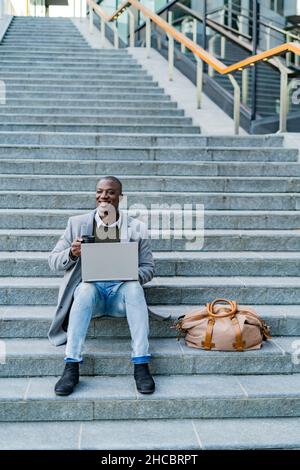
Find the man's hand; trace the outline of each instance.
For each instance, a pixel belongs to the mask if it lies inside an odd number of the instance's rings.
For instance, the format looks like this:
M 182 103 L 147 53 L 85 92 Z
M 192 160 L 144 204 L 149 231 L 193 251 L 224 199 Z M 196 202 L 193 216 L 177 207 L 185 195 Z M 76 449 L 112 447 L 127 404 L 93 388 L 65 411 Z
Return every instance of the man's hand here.
M 81 254 L 81 246 L 82 238 L 78 237 L 72 242 L 71 249 L 72 250 L 70 250 L 73 257 L 79 257 Z

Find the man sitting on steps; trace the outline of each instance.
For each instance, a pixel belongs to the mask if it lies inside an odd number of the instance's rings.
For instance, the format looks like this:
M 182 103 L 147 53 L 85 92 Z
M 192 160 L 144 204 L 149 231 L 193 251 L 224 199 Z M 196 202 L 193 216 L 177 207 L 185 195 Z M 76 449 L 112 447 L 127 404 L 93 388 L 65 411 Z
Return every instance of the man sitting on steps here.
M 155 389 L 155 384 L 149 370 L 148 365 L 150 359 L 148 339 L 149 327 L 148 310 L 142 285 L 151 280 L 154 274 L 154 262 L 149 242 L 147 238 L 147 229 L 145 224 L 127 215 L 119 209 L 119 203 L 122 197 L 122 184 L 118 179 L 112 176 L 106 176 L 97 182 L 96 189 L 96 200 L 97 208 L 90 212 L 82 215 L 70 217 L 65 231 L 50 254 L 48 260 L 51 271 L 63 270 L 65 274 L 59 292 L 57 309 L 48 334 L 50 342 L 57 346 L 66 343 L 65 368 L 62 376 L 55 386 L 55 394 L 60 395 L 68 395 L 72 393 L 75 386 L 79 381 L 79 365 L 82 361 L 82 350 L 91 318 L 96 314 L 120 317 L 127 317 L 132 341 L 132 361 L 134 365 L 134 376 L 138 392 L 146 394 L 153 393 Z M 138 241 L 139 263 L 138 271 L 139 281 L 104 281 L 83 282 L 81 275 L 81 238 L 82 234 L 95 235 L 95 242 L 103 242 Z

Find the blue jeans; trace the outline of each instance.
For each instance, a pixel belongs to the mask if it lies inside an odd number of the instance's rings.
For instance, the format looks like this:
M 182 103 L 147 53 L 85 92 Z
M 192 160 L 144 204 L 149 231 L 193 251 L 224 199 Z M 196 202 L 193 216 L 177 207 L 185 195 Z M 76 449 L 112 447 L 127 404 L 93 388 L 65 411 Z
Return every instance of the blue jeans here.
M 151 356 L 148 352 L 149 345 L 148 341 L 149 325 L 148 310 L 142 286 L 138 281 L 110 281 L 104 282 L 100 281 L 88 282 L 82 282 L 76 288 L 74 292 L 74 298 L 69 317 L 65 362 L 82 362 L 82 351 L 88 328 L 90 321 L 93 316 L 101 316 L 106 315 L 116 317 L 127 317 L 127 321 L 130 328 L 132 352 L 131 358 L 133 363 L 145 363 L 149 362 Z

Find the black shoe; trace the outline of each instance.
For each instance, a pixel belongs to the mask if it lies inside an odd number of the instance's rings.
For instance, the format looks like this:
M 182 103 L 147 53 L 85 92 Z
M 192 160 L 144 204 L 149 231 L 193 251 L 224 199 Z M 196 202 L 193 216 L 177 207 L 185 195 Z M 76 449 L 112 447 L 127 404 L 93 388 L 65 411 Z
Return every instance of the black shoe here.
M 148 363 L 145 363 L 141 364 L 134 364 L 134 377 L 136 382 L 137 390 L 141 393 L 146 394 L 150 394 L 154 392 L 155 388 L 155 384 L 153 379 L 150 373 Z
M 70 395 L 73 391 L 76 385 L 79 381 L 79 362 L 67 362 L 62 376 L 56 384 L 55 387 L 55 391 L 56 395 L 63 396 Z

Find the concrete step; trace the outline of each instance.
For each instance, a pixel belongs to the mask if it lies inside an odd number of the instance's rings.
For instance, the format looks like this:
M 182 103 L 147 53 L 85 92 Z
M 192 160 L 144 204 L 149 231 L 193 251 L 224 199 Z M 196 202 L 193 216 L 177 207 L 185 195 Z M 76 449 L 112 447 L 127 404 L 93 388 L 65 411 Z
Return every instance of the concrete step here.
M 49 51 L 45 49 L 41 49 L 29 50 L 24 47 L 21 51 L 19 48 L 16 50 L 11 48 L 7 48 L 0 45 L 0 57 L 4 59 L 6 58 L 13 59 L 47 59 L 52 60 L 56 58 L 59 59 L 74 59 L 78 60 L 83 59 L 89 59 L 108 60 L 115 61 L 119 59 L 122 60 L 130 60 L 136 63 L 132 56 L 121 52 L 117 54 L 118 53 L 111 54 L 110 49 L 108 50 L 91 49 L 86 51 L 78 50 L 80 51 L 70 51 L 67 49 L 59 49 L 55 50 L 51 49 Z
M 62 17 L 40 17 L 18 16 L 14 16 L 12 22 L 12 26 L 18 26 L 20 30 L 25 26 L 31 26 L 35 27 L 49 25 L 49 27 L 60 25 L 60 26 L 64 25 L 68 27 L 75 27 L 71 19 Z
M 76 79 L 86 81 L 89 77 L 94 80 L 117 80 L 116 74 L 111 70 L 104 70 L 94 71 L 92 70 L 88 72 L 83 69 L 77 70 L 71 70 L 66 68 L 61 70 L 55 70 L 51 69 L 47 71 L 36 70 L 32 68 L 27 70 L 22 69 L 18 71 L 17 76 L 15 72 L 9 69 L 5 71 L 1 70 L 1 77 L 4 81 L 8 79 L 21 80 L 35 79 L 44 80 L 50 80 L 58 82 L 62 79 Z M 152 80 L 143 69 L 139 70 L 130 70 L 123 71 L 122 78 L 125 83 L 129 79 L 148 80 L 149 84 Z
M 85 39 L 80 33 L 78 28 L 72 23 L 66 24 L 51 24 L 41 23 L 39 24 L 34 22 L 26 24 L 21 24 L 19 23 L 15 24 L 13 20 L 10 24 L 6 34 L 12 36 L 21 37 L 23 36 L 25 40 L 27 37 L 35 34 L 40 36 L 44 39 L 47 37 L 52 35 L 57 32 L 60 32 L 66 35 L 70 33 L 70 36 L 77 35 L 82 38 Z
M 75 54 L 65 54 L 62 52 L 58 52 L 55 54 L 40 53 L 28 51 L 23 53 L 16 49 L 13 55 L 11 52 L 3 52 L 0 47 L 0 57 L 4 63 L 47 63 L 52 64 L 64 62 L 68 63 L 76 61 L 80 62 L 79 66 L 83 63 L 92 63 L 115 64 L 119 62 L 130 65 L 138 65 L 138 62 L 130 55 L 114 55 L 95 53 L 92 48 L 90 53 L 84 53 L 79 51 Z
M 119 50 L 109 49 L 91 49 L 88 43 L 82 43 L 81 45 L 77 46 L 68 45 L 68 49 L 62 45 L 52 44 L 54 43 L 48 44 L 36 43 L 31 45 L 29 49 L 25 44 L 19 43 L 17 48 L 9 42 L 0 42 L 0 51 L 16 53 L 21 52 L 25 53 L 29 51 L 39 53 L 66 53 L 70 53 L 74 54 L 88 52 L 86 53 L 91 53 L 107 55 L 111 56 L 119 55 L 123 57 L 127 55 L 126 49 Z
M 109 64 L 113 65 L 118 63 L 130 66 L 140 69 L 142 68 L 133 56 L 126 54 L 116 54 L 111 55 L 106 52 L 102 52 L 96 49 L 83 49 L 80 47 L 76 50 L 72 47 L 70 51 L 68 47 L 63 48 L 50 49 L 48 55 L 48 50 L 42 50 L 31 51 L 31 47 L 24 43 L 24 47 L 27 47 L 27 51 L 21 50 L 16 44 L 13 51 L 5 46 L 0 48 L 0 54 L 1 60 L 5 66 L 19 66 L 23 64 L 27 66 L 35 65 L 39 65 L 47 67 L 53 66 L 58 67 L 62 67 L 64 63 L 69 66 L 77 63 L 78 68 L 82 68 L 84 64 L 104 64 L 102 65 Z
M 11 72 L 17 75 L 22 71 L 24 73 L 34 72 L 38 75 L 40 75 L 40 72 L 47 73 L 66 73 L 66 69 L 70 73 L 77 73 L 84 72 L 85 74 L 90 73 L 96 74 L 98 72 L 103 74 L 104 72 L 117 74 L 134 72 L 139 72 L 141 66 L 135 65 L 125 65 L 113 64 L 101 65 L 103 64 L 95 65 L 83 65 L 81 66 L 75 62 L 73 64 L 63 64 L 54 66 L 50 64 L 49 65 L 41 63 L 39 64 L 35 63 L 29 64 L 23 64 L 19 63 L 3 64 L 2 68 L 2 72 L 5 74 Z
M 254 304 L 277 304 L 292 305 L 300 303 L 300 282 L 299 277 L 251 277 L 247 276 L 241 277 L 157 277 L 145 285 L 145 294 L 148 304 L 159 305 L 164 304 L 168 305 L 201 304 L 216 298 L 235 298 L 239 303 Z M 25 278 L 8 277 L 0 279 L 0 305 L 56 305 L 61 278 L 43 278 L 31 277 Z
M 293 350 L 292 345 L 299 341 L 298 337 L 278 337 L 266 342 L 261 350 L 246 351 L 242 353 L 232 352 L 208 351 L 187 347 L 182 338 L 179 342 L 174 338 L 150 338 L 150 349 L 152 356 L 152 368 L 153 374 L 169 375 L 176 374 L 184 375 L 186 380 L 192 374 L 204 375 L 208 374 L 227 375 L 265 375 L 282 374 L 287 381 L 289 374 L 300 373 L 299 364 L 293 363 L 291 354 Z M 63 368 L 63 359 L 65 352 L 65 346 L 56 347 L 51 345 L 47 339 L 6 339 L 4 343 L 6 348 L 6 362 L 0 367 L 0 377 L 31 377 L 61 375 Z M 130 359 L 131 347 L 129 338 L 98 338 L 85 341 L 84 360 L 81 369 L 83 375 L 95 375 L 99 376 L 116 375 L 125 376 L 132 373 L 132 365 Z M 53 387 L 49 387 L 49 392 L 53 397 Z M 42 395 L 47 396 L 45 389 Z M 76 395 L 72 395 L 71 401 Z M 299 387 L 296 392 L 299 394 Z M 157 398 L 158 393 L 153 397 Z
M 26 59 L 21 56 L 20 58 L 12 57 L 8 56 L 1 59 L 4 67 L 13 66 L 18 66 L 23 65 L 26 67 L 31 66 L 35 67 L 39 66 L 56 68 L 57 67 L 71 67 L 75 66 L 79 68 L 87 67 L 90 68 L 94 67 L 96 68 L 101 67 L 105 68 L 110 67 L 114 68 L 119 65 L 125 67 L 136 69 L 141 69 L 140 65 L 132 59 L 124 57 L 125 58 L 118 57 L 114 59 L 108 58 L 79 58 L 64 57 L 60 58 L 56 56 L 48 58 L 39 57 L 31 58 Z
M 191 136 L 191 135 L 170 136 L 164 135 L 136 135 L 132 134 L 124 135 L 120 134 L 112 135 L 89 133 L 87 134 L 83 133 L 76 135 L 65 133 L 28 133 L 25 135 L 21 132 L 0 132 L 0 139 L 2 145 L 6 143 L 23 144 L 56 145 L 61 142 L 64 145 L 78 145 L 82 146 L 87 145 L 114 145 L 114 147 L 124 144 L 134 146 L 142 144 L 144 146 L 159 147 L 163 146 L 168 147 L 172 144 L 180 147 L 184 146 L 195 147 L 219 147 L 222 152 L 224 147 L 230 147 L 231 151 L 235 151 L 234 147 L 239 147 L 239 150 L 246 147 L 247 151 L 251 150 L 248 147 L 272 147 L 274 153 L 281 152 L 291 154 L 294 161 L 298 155 L 298 149 L 280 149 L 276 146 L 277 141 L 257 137 L 251 138 L 246 137 L 232 138 L 225 136 L 219 136 L 213 137 L 198 135 Z M 175 107 L 177 103 L 169 103 Z M 155 102 L 151 103 L 152 108 Z M 257 151 L 262 149 L 258 148 Z
M 66 31 L 62 29 L 61 30 L 57 29 L 52 31 L 39 31 L 33 30 L 29 33 L 30 32 L 23 33 L 23 31 L 17 32 L 13 32 L 7 31 L 4 37 L 4 43 L 17 42 L 23 40 L 23 44 L 33 43 L 35 40 L 45 44 L 47 41 L 55 43 L 65 41 L 67 45 L 69 42 L 82 44 L 87 43 L 85 39 L 77 30 Z
M 297 276 L 300 270 L 300 255 L 295 252 L 253 252 L 249 251 L 235 252 L 211 252 L 207 251 L 199 252 L 174 252 L 154 252 L 155 268 L 156 275 L 161 277 L 170 276 L 180 276 L 184 277 L 203 276 L 255 276 L 268 277 L 275 276 L 279 277 L 292 276 Z M 28 251 L 26 252 L 0 252 L 0 276 L 5 277 L 26 277 L 30 276 L 47 277 L 57 277 L 58 274 L 50 271 L 48 263 L 48 257 L 49 253 Z
M 47 306 L 9 305 L 7 306 L 0 306 L 0 319 L 1 323 L 0 338 L 46 338 L 53 316 L 54 310 L 54 306 Z M 300 305 L 255 305 L 254 309 L 266 322 L 269 325 L 272 337 L 281 336 L 300 336 Z M 170 315 L 170 319 L 158 322 L 157 318 L 150 314 L 150 338 L 175 338 L 177 335 L 177 331 L 174 327 L 174 323 L 177 318 L 191 310 L 199 309 L 201 305 L 149 305 L 150 312 L 167 317 Z M 114 337 L 117 338 L 130 338 L 129 330 L 126 318 L 119 318 L 117 323 L 112 317 L 92 318 L 88 331 L 88 338 Z
M 56 70 L 60 74 L 64 73 L 68 75 L 74 73 L 78 75 L 90 73 L 96 75 L 97 73 L 101 75 L 107 71 L 107 73 L 119 72 L 128 73 L 132 73 L 144 75 L 146 74 L 140 66 L 133 61 L 125 60 L 127 59 L 117 57 L 113 59 L 103 57 L 93 59 L 89 58 L 84 60 L 79 57 L 70 57 L 68 56 L 56 62 L 47 59 L 36 61 L 28 59 L 26 63 L 16 59 L 10 61 L 6 58 L 1 58 L 4 63 L 1 71 L 1 75 L 7 75 L 14 72 L 18 72 L 16 78 L 27 73 L 35 74 L 38 76 L 48 74 L 53 78 Z
M 61 47 L 65 48 L 68 46 L 78 49 L 81 46 L 88 46 L 88 43 L 84 39 L 78 38 L 59 39 L 57 36 L 56 39 L 52 39 L 52 46 L 57 47 Z M 3 46 L 13 46 L 16 50 L 20 47 L 26 46 L 29 50 L 31 47 L 36 45 L 36 38 L 28 39 L 24 38 L 23 39 L 19 38 L 6 38 L 5 35 L 2 40 Z M 46 46 L 50 41 L 46 38 L 39 38 L 39 44 Z
M 159 125 L 170 126 L 174 125 L 179 126 L 183 126 L 192 125 L 192 118 L 172 116 L 162 116 L 158 115 L 154 117 L 152 115 L 148 115 L 145 109 L 145 115 L 141 114 L 137 116 L 132 112 L 131 114 L 124 111 L 122 115 L 119 110 L 114 110 L 114 113 L 107 112 L 107 114 L 103 113 L 100 115 L 86 115 L 81 113 L 69 114 L 38 114 L 34 115 L 26 114 L 0 114 L 0 122 L 5 124 L 10 123 L 17 123 L 23 124 L 24 122 L 32 124 L 40 123 L 60 125 L 81 123 L 86 125 L 88 124 L 92 126 L 101 124 L 104 125 L 110 124 L 119 125 L 125 124 L 130 125 L 152 125 L 158 126 Z
M 60 40 L 63 38 L 70 40 L 74 39 L 75 40 L 88 44 L 85 37 L 80 34 L 79 30 L 75 27 L 56 26 L 48 27 L 38 27 L 30 26 L 22 29 L 18 26 L 11 25 L 7 30 L 4 37 L 7 41 L 11 41 L 24 39 L 24 43 L 31 41 L 36 38 L 38 43 L 41 39 L 44 43 L 47 37 L 50 41 Z
M 106 85 L 100 84 L 95 85 L 92 89 L 96 92 L 118 93 L 122 91 L 131 93 L 137 91 L 145 93 L 157 93 L 159 94 L 164 93 L 164 90 L 158 87 L 152 82 L 143 81 L 140 83 L 133 82 L 133 85 L 125 84 L 119 82 L 114 85 L 107 83 Z M 77 92 L 80 94 L 87 91 L 86 89 L 86 85 L 75 85 L 73 86 L 57 84 L 53 85 L 46 84 L 43 82 L 37 86 L 37 84 L 33 84 L 27 85 L 28 84 L 13 85 L 6 83 L 6 91 L 12 93 L 16 92 L 33 91 L 37 91 L 37 93 L 40 93 L 48 91 L 55 92 L 64 92 L 71 93 Z M 90 95 L 88 91 L 86 96 Z
M 52 25 L 53 24 L 63 24 L 72 25 L 72 24 L 71 20 L 66 18 L 60 17 L 37 17 L 25 16 L 19 15 L 21 16 L 15 16 L 13 19 L 13 24 L 23 25 L 24 24 L 43 24 L 43 25 L 48 23 Z
M 78 28 L 73 25 L 40 25 L 40 26 L 32 24 L 33 25 L 24 25 L 24 29 L 20 24 L 16 25 L 12 24 L 7 30 L 5 34 L 5 38 L 20 39 L 24 38 L 24 41 L 31 40 L 35 37 L 44 41 L 48 38 L 50 39 L 53 38 L 55 42 L 56 36 L 60 40 L 62 36 L 70 39 L 75 38 L 85 42 L 86 40 L 84 36 L 79 32 Z
M 300 235 L 299 228 L 295 230 L 273 230 L 275 229 L 263 230 L 253 229 L 253 225 L 249 230 L 225 230 L 222 225 L 222 221 L 223 211 L 218 211 L 219 224 L 223 227 L 220 229 L 206 229 L 203 234 L 203 229 L 199 228 L 200 223 L 198 222 L 197 231 L 193 230 L 184 230 L 184 233 L 177 230 L 173 231 L 155 229 L 150 232 L 152 248 L 157 251 L 193 251 L 197 250 L 210 251 L 227 251 L 231 252 L 236 251 L 268 251 L 272 252 L 281 251 L 288 251 L 292 252 L 299 251 L 300 241 Z M 5 214 L 5 226 L 8 225 L 9 231 L 6 229 L 0 229 L 1 250 L 6 251 L 51 251 L 62 234 L 61 230 L 50 229 L 50 230 L 45 229 L 43 223 L 34 229 L 30 228 L 26 229 L 16 229 L 16 221 L 9 220 Z M 29 210 L 23 209 L 24 215 Z M 7 213 L 8 209 L 1 209 Z M 14 229 L 9 228 L 12 224 Z M 158 227 L 162 227 L 161 222 Z M 199 240 L 197 244 L 193 243 Z M 195 214 L 193 218 L 195 221 Z
M 40 21 L 40 17 L 34 17 L 34 20 L 28 23 L 19 21 L 15 21 L 15 16 L 9 26 L 8 32 L 14 31 L 25 34 L 26 31 L 30 32 L 35 32 L 40 31 L 45 33 L 45 36 L 54 29 L 58 29 L 68 31 L 68 30 L 77 32 L 78 33 L 79 31 L 75 25 L 70 21 L 66 23 L 59 22 L 55 23 L 51 21 L 50 23 Z M 55 18 L 51 18 L 52 21 Z M 19 16 L 18 19 L 19 20 Z
M 6 105 L 1 107 L 2 114 L 1 115 L 2 118 L 9 118 L 12 116 L 23 119 L 22 113 L 30 119 L 36 119 L 36 116 L 50 117 L 56 115 L 58 119 L 65 118 L 69 119 L 73 116 L 82 116 L 87 119 L 92 118 L 109 117 L 117 115 L 121 117 L 125 115 L 129 117 L 138 115 L 147 116 L 155 116 L 159 118 L 163 116 L 169 117 L 184 116 L 184 111 L 174 108 L 169 108 L 169 103 L 166 103 L 166 110 L 162 107 L 158 108 L 150 107 L 146 104 L 144 108 L 139 107 L 125 109 L 117 106 L 93 108 L 85 107 L 46 107 L 48 106 L 40 107 L 30 107 L 26 106 L 12 107 Z M 191 118 L 184 118 L 189 121 Z
M 145 144 L 131 146 L 126 144 L 114 147 L 109 145 L 87 146 L 53 145 L 49 146 L 29 144 L 25 147 L 21 145 L 0 145 L 0 160 L 11 158 L 31 159 L 35 156 L 41 160 L 52 158 L 52 174 L 56 172 L 56 164 L 64 161 L 68 164 L 63 158 L 69 158 L 69 166 L 74 166 L 74 160 L 81 162 L 83 157 L 91 164 L 98 162 L 100 166 L 108 160 L 112 163 L 115 160 L 122 161 L 137 161 L 141 167 L 141 162 L 147 162 L 151 160 L 165 162 L 171 161 L 176 162 L 182 162 L 183 155 L 189 154 L 189 163 L 185 164 L 190 166 L 193 162 L 216 163 L 228 162 L 230 164 L 248 162 L 251 158 L 253 162 L 273 162 L 278 157 L 281 161 L 292 162 L 296 160 L 298 151 L 290 151 L 286 149 L 278 149 L 278 151 L 271 149 L 258 150 L 242 148 L 233 150 L 228 148 L 207 148 L 184 146 L 176 146 L 176 143 L 172 144 L 170 139 L 170 146 L 157 146 L 149 147 Z M 120 124 L 118 128 L 124 130 L 123 136 L 126 136 L 125 131 L 132 128 L 136 137 L 139 133 L 146 137 L 145 130 L 151 133 L 156 130 L 160 137 L 166 134 L 177 139 L 181 134 L 174 132 L 175 126 L 143 126 L 135 125 L 131 126 Z M 190 136 L 197 134 L 198 128 L 185 126 L 181 128 L 185 135 L 191 130 Z M 116 129 L 112 124 L 100 127 L 105 129 L 107 135 L 115 135 Z M 79 134 L 74 131 L 74 139 L 80 135 L 88 135 L 88 133 Z M 22 133 L 23 138 L 31 132 Z M 3 165 L 3 172 L 7 171 Z M 68 137 L 73 134 L 69 132 Z
M 286 377 L 279 375 L 272 377 L 265 376 L 255 377 L 250 376 L 226 377 L 196 376 L 183 377 L 175 374 L 167 377 L 159 375 L 156 378 L 157 389 L 154 397 L 140 396 L 136 390 L 133 377 L 82 377 L 72 397 L 55 397 L 53 389 L 58 377 L 49 377 L 26 379 L 2 379 L 1 408 L 0 420 L 4 422 L 9 421 L 77 421 L 137 419 L 143 420 L 152 419 L 234 418 L 296 417 L 300 415 L 300 396 L 299 391 L 300 375 L 296 374 Z M 11 401 L 11 387 L 13 387 L 13 409 Z
M 50 132 L 87 133 L 114 133 L 119 132 L 124 134 L 127 133 L 140 133 L 144 134 L 148 133 L 169 134 L 175 134 L 176 136 L 182 134 L 199 134 L 200 130 L 199 127 L 188 124 L 178 124 L 174 123 L 170 124 L 161 124 L 155 125 L 155 120 L 152 120 L 152 124 L 145 124 L 140 118 L 139 123 L 133 124 L 128 123 L 126 124 L 117 122 L 105 124 L 75 122 L 67 123 L 58 123 L 54 122 L 50 123 L 9 123 L 0 121 L 0 132 L 22 132 L 26 133 L 41 132 Z M 291 155 L 286 151 L 286 153 L 290 162 Z
M 7 34 L 11 34 L 22 35 L 25 37 L 30 34 L 40 34 L 45 37 L 56 32 L 64 32 L 66 35 L 69 31 L 70 34 L 80 34 L 79 31 L 75 25 L 71 23 L 67 24 L 46 24 L 41 23 L 41 24 L 33 22 L 28 24 L 23 24 L 17 23 L 16 25 L 13 20 L 7 31 Z
M 63 422 L 59 421 L 43 422 L 21 422 L 11 423 L 5 422 L 0 425 L 0 447 L 4 450 L 114 450 L 118 449 L 123 450 L 159 450 L 172 449 L 180 452 L 183 448 L 187 450 L 234 450 L 242 449 L 255 450 L 278 449 L 300 449 L 300 433 L 299 418 L 289 418 L 268 418 L 220 419 L 166 419 L 151 419 L 146 422 L 142 420 L 104 420 Z M 135 436 L 139 436 L 138 441 Z
M 0 150 L 4 158 L 17 155 L 23 158 L 36 156 L 46 158 L 52 157 L 61 161 L 62 157 L 74 160 L 85 158 L 90 160 L 95 158 L 105 160 L 154 160 L 167 162 L 171 160 L 182 161 L 184 155 L 188 153 L 190 162 L 220 162 L 224 161 L 231 162 L 295 162 L 298 158 L 298 149 L 256 149 L 243 147 L 234 149 L 223 147 L 216 148 L 212 147 L 192 146 L 195 141 L 188 142 L 187 135 L 193 137 L 201 132 L 199 127 L 171 125 L 143 125 L 107 124 L 99 125 L 77 124 L 57 125 L 59 130 L 64 129 L 68 130 L 68 141 L 73 134 L 75 140 L 79 141 L 79 145 L 75 146 L 67 145 L 59 145 L 62 136 L 67 134 L 58 133 L 48 134 L 46 138 L 57 138 L 58 142 L 51 142 L 52 145 L 34 145 L 39 135 L 34 124 L 28 126 L 23 130 L 18 124 L 12 124 L 9 128 L 22 129 L 22 136 L 18 140 L 24 141 L 29 134 L 31 142 L 25 143 L 28 145 L 0 145 Z M 10 140 L 13 133 L 20 133 L 20 130 L 10 130 L 4 131 L 9 125 L 0 125 L 0 133 L 4 136 L 2 140 Z M 123 138 L 119 145 L 111 146 L 108 139 L 109 134 L 118 135 L 119 139 Z M 96 138 L 102 146 L 92 142 L 90 146 L 86 140 L 93 137 L 95 130 L 100 131 Z M 181 145 L 171 141 L 171 134 L 177 140 L 182 132 L 185 138 Z M 148 133 L 153 134 L 159 134 L 153 138 L 153 146 L 149 146 L 146 138 Z M 55 129 L 56 125 L 44 124 L 38 126 L 44 129 Z M 162 139 L 164 134 L 168 134 L 169 146 L 165 145 Z M 155 141 L 159 138 L 162 145 L 155 145 Z M 140 143 L 137 138 L 139 133 L 143 139 Z M 102 135 L 106 133 L 103 145 L 100 130 Z M 115 134 L 118 129 L 123 130 L 121 134 Z M 135 141 L 130 148 L 130 139 Z M 126 130 L 128 133 L 126 138 Z
M 41 32 L 46 31 L 44 32 L 52 31 L 56 29 L 66 30 L 73 30 L 78 32 L 78 30 L 72 22 L 70 20 L 69 22 L 64 24 L 60 23 L 54 23 L 50 22 L 48 26 L 44 23 L 40 23 L 36 16 L 34 21 L 31 22 L 33 23 L 25 23 L 20 22 L 15 23 L 14 18 L 10 25 L 8 30 L 9 32 L 14 31 L 20 32 L 21 31 L 25 34 L 26 30 L 27 31 L 29 32 L 33 30 L 36 31 L 40 30 Z
M 70 38 L 78 38 L 83 39 L 83 37 L 75 26 L 74 27 L 70 26 L 66 27 L 66 26 L 62 27 L 58 26 L 56 28 L 52 26 L 46 29 L 42 27 L 22 28 L 18 25 L 14 28 L 13 25 L 7 31 L 5 37 L 7 38 L 11 37 L 18 38 L 27 40 L 28 38 L 32 38 L 40 36 L 42 39 L 56 37 L 58 32 L 60 33 L 59 38 L 63 37 Z
M 110 96 L 114 100 L 122 100 L 139 99 L 165 101 L 169 101 L 171 97 L 165 95 L 155 88 L 146 90 L 136 89 L 132 91 L 129 90 L 123 93 L 116 88 L 112 93 L 112 94 L 104 89 L 96 93 L 82 92 L 59 92 L 60 101 L 82 100 L 86 97 L 87 102 L 91 101 L 93 95 L 95 101 L 109 98 Z M 37 100 L 41 99 L 46 100 L 49 98 L 49 102 L 52 102 L 57 99 L 57 93 L 53 92 L 45 93 L 39 91 L 33 92 L 13 92 L 7 91 L 6 96 L 6 101 L 10 103 L 10 100 Z
M 300 206 L 300 197 L 299 193 L 265 193 L 257 195 L 254 193 L 229 193 L 224 194 L 215 192 L 199 192 L 195 193 L 175 192 L 137 192 L 129 191 L 126 193 L 128 205 L 139 204 L 143 204 L 146 208 L 150 208 L 152 204 L 202 204 L 206 209 L 219 210 L 298 210 Z M 94 203 L 95 197 L 94 193 L 83 191 L 50 191 L 46 192 L 36 191 L 22 191 L 0 191 L 0 208 L 45 208 L 54 207 L 76 209 L 85 209 L 90 210 Z
M 115 96 L 111 97 L 108 95 L 104 95 L 102 99 L 98 98 L 97 100 L 87 99 L 74 99 L 76 98 L 68 99 L 32 99 L 25 97 L 22 99 L 16 99 L 10 98 L 5 104 L 10 107 L 32 106 L 37 107 L 44 106 L 72 108 L 79 106 L 89 106 L 91 110 L 93 108 L 101 109 L 101 107 L 118 107 L 123 109 L 132 108 L 144 108 L 148 106 L 151 108 L 176 109 L 178 104 L 169 100 L 171 99 L 165 96 L 161 97 L 153 95 L 143 95 L 128 95 L 126 100 L 123 95 L 120 99 Z
M 142 87 L 153 88 L 158 86 L 157 82 L 151 80 L 151 78 L 146 76 L 139 77 L 139 76 L 133 77 L 127 80 L 115 78 L 116 79 L 106 79 L 105 77 L 101 79 L 97 79 L 97 84 L 95 84 L 95 88 L 110 87 L 117 87 L 122 88 L 133 87 Z M 13 78 L 8 76 L 4 77 L 1 73 L 0 77 L 5 79 L 6 87 L 23 89 L 26 87 L 32 87 L 37 88 L 36 85 L 45 86 L 45 79 L 41 78 L 24 77 L 22 78 Z M 70 90 L 72 86 L 76 90 L 86 90 L 86 80 L 78 78 L 78 79 L 72 78 L 74 79 L 63 78 L 58 80 L 57 78 L 52 78 L 47 80 L 47 84 L 49 87 L 55 86 L 68 87 Z
M 245 192 L 262 193 L 269 192 L 278 193 L 300 192 L 300 177 L 292 177 L 288 178 L 282 177 L 251 177 L 247 178 L 237 177 L 196 177 L 176 176 L 162 177 L 153 175 L 147 176 L 126 175 L 121 177 L 124 191 L 151 191 L 198 192 L 232 192 L 241 193 Z M 15 190 L 20 189 L 24 190 L 45 191 L 67 191 L 74 190 L 74 175 L 49 174 L 35 173 L 34 175 L 22 174 L 22 187 L 20 188 L 20 173 L 10 174 L 6 173 L 8 169 L 2 161 L 5 173 L 0 174 L 0 190 Z M 89 190 L 94 190 L 97 179 L 94 175 L 84 175 L 81 171 L 76 180 L 76 189 L 80 191 Z M 21 164 L 19 168 L 21 171 Z
M 20 45 L 24 46 L 25 45 L 29 46 L 33 44 L 36 44 L 36 40 L 37 36 L 33 34 L 30 38 L 23 35 L 20 36 L 12 35 L 9 38 L 5 35 L 2 41 L 4 45 L 8 44 L 17 46 Z M 69 44 L 77 45 L 84 45 L 88 43 L 83 36 L 72 35 L 68 35 L 62 38 L 57 35 L 51 40 L 52 45 L 63 45 L 65 46 Z M 49 40 L 46 34 L 44 37 L 38 36 L 39 44 L 43 44 L 45 45 L 49 43 Z
M 205 210 L 204 216 L 205 238 L 213 234 L 217 237 L 220 229 L 224 230 L 224 237 L 228 232 L 231 236 L 239 234 L 238 230 L 242 230 L 243 239 L 255 238 L 257 229 L 265 232 L 259 232 L 262 238 L 270 237 L 277 240 L 276 245 L 281 247 L 284 246 L 290 250 L 295 248 L 300 227 L 300 211 L 238 211 L 234 210 L 224 211 L 219 211 Z M 69 217 L 85 213 L 85 210 L 55 209 L 22 209 L 0 209 L 0 225 L 3 230 L 8 229 L 50 229 L 54 230 L 65 229 Z M 153 217 L 164 218 L 163 220 L 167 220 L 171 229 L 176 228 L 176 223 L 177 217 L 182 217 L 181 211 L 174 209 L 162 209 L 156 210 L 152 210 Z M 128 214 L 133 217 L 137 217 L 146 223 L 148 219 L 149 215 L 147 211 L 140 209 L 138 215 L 136 209 L 128 210 Z M 184 214 L 191 219 L 191 228 L 196 228 L 195 211 L 186 209 Z
M 107 174 L 130 175 L 189 176 L 225 176 L 240 177 L 249 175 L 254 177 L 265 176 L 287 177 L 300 176 L 300 167 L 299 163 L 279 162 L 256 162 L 208 161 L 198 162 L 192 161 L 187 163 L 181 160 L 171 161 L 146 161 L 144 156 L 144 162 L 130 160 L 127 158 L 132 158 L 132 152 L 126 159 L 120 158 L 122 154 L 115 149 L 114 153 L 106 149 L 109 160 L 103 159 L 104 152 L 103 148 L 80 149 L 81 157 L 89 157 L 88 161 L 80 160 L 76 148 L 64 147 L 51 147 L 30 145 L 30 149 L 22 145 L 16 146 L 0 145 L 0 156 L 2 173 L 37 174 L 51 174 L 55 173 L 70 175 L 90 174 L 95 175 Z M 161 150 L 158 152 L 154 149 L 148 151 L 144 149 L 142 155 L 156 156 L 156 160 Z M 111 161 L 116 152 L 118 156 L 117 161 Z M 61 159 L 63 151 L 64 157 L 69 159 Z M 76 159 L 76 165 L 73 164 Z

